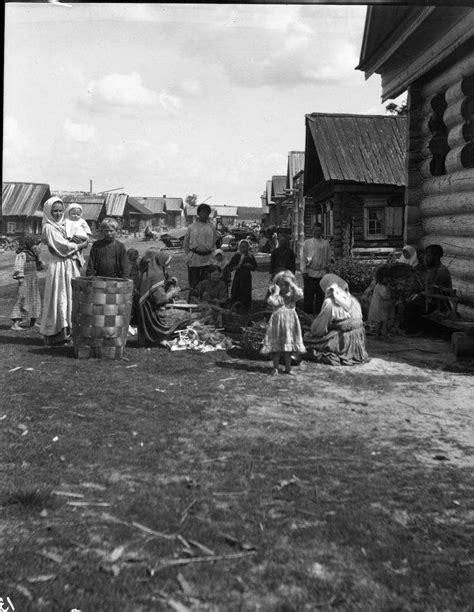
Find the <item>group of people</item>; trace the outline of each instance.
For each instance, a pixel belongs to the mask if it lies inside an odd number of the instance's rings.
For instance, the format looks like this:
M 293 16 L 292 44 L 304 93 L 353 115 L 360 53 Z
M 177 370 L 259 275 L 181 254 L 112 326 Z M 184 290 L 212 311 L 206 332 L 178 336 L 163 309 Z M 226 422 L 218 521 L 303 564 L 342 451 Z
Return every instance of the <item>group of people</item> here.
M 48 346 L 70 342 L 72 303 L 72 280 L 81 275 L 115 278 L 129 278 L 133 280 L 133 301 L 131 321 L 138 329 L 138 344 L 160 344 L 179 328 L 191 322 L 189 312 L 174 303 L 181 290 L 175 277 L 171 276 L 171 253 L 158 249 L 149 249 L 140 260 L 137 249 L 128 249 L 116 239 L 119 224 L 113 219 L 107 218 L 101 223 L 102 238 L 93 242 L 86 266 L 82 251 L 90 245 L 91 233 L 87 224 L 81 217 L 82 209 L 76 202 L 65 207 L 60 198 L 52 197 L 44 204 L 42 240 L 50 253 L 42 309 L 38 286 L 37 273 L 43 266 L 39 256 L 39 249 L 31 237 L 25 237 L 17 252 L 13 277 L 18 281 L 18 297 L 12 312 L 12 329 L 18 331 L 38 324 L 40 316 L 39 330 Z M 267 295 L 267 303 L 272 309 L 261 353 L 273 355 L 273 372 L 278 373 L 281 359 L 287 373 L 291 373 L 291 357 L 305 352 L 308 359 L 329 364 L 357 364 L 367 360 L 363 315 L 360 303 L 350 292 L 347 281 L 330 272 L 333 257 L 329 242 L 322 238 L 322 227 L 316 223 L 312 238 L 304 242 L 301 266 L 303 290 L 298 287 L 296 280 L 296 257 L 286 236 L 280 236 L 278 246 L 271 252 L 270 267 L 271 282 Z M 184 250 L 188 267 L 189 301 L 220 309 L 237 305 L 244 311 L 249 311 L 252 301 L 252 272 L 256 270 L 257 264 L 247 240 L 240 241 L 238 250 L 227 263 L 224 253 L 216 247 L 217 232 L 209 219 L 211 209 L 206 203 L 197 208 L 197 221 L 188 228 L 184 241 Z M 383 335 L 387 334 L 387 322 L 393 303 L 386 276 L 386 267 L 378 268 L 372 291 L 368 319 L 377 322 Z M 439 292 L 451 290 L 451 279 L 448 270 L 441 264 L 442 248 L 437 244 L 426 248 L 426 288 Z M 432 310 L 440 303 L 424 295 L 415 295 L 406 305 L 407 328 L 421 314 Z M 400 261 L 422 272 L 415 248 L 406 245 Z M 296 304 L 301 298 L 311 323 L 302 328 Z

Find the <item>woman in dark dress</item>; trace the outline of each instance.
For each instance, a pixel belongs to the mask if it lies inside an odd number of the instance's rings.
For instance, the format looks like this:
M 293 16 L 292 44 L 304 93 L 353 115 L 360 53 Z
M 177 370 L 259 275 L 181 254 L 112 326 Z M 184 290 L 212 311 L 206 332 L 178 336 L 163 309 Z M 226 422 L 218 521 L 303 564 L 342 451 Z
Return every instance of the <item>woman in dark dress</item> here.
M 239 304 L 242 310 L 246 311 L 250 310 L 252 299 L 252 271 L 257 270 L 257 263 L 254 256 L 250 252 L 250 244 L 246 239 L 240 241 L 238 251 L 231 259 L 228 265 L 230 272 L 234 271 L 234 276 L 231 288 L 231 304 Z
M 140 263 L 139 296 L 137 311 L 138 339 L 139 345 L 152 344 L 159 344 L 168 338 L 177 328 L 186 326 L 190 320 L 189 314 L 178 309 L 167 306 L 180 292 L 176 279 L 169 279 L 171 255 L 165 251 L 160 251 L 151 249 L 145 253 Z

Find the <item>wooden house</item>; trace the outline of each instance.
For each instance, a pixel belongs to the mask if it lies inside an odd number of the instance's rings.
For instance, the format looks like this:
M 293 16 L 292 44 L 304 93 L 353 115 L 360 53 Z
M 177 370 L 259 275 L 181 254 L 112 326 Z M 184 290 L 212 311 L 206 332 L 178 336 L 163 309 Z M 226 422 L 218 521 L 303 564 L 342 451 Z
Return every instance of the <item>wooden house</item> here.
M 160 229 L 158 228 L 165 225 L 165 217 L 164 202 L 163 198 L 157 197 L 134 197 L 133 201 L 140 204 L 150 211 L 151 215 L 146 221 L 146 224 L 151 226 L 156 229 Z
M 212 209 L 214 213 L 213 217 L 216 222 L 219 221 L 226 227 L 230 227 L 236 225 L 240 220 L 238 217 L 238 211 L 237 207 L 223 206 L 213 206 Z
M 4 182 L 2 185 L 2 202 L 0 219 L 1 233 L 8 235 L 17 235 L 22 233 L 33 234 L 40 234 L 42 226 L 42 207 L 45 201 L 51 196 L 49 184 L 44 184 L 17 182 Z
M 287 200 L 283 203 L 290 217 L 291 237 L 291 246 L 299 255 L 300 247 L 304 241 L 304 210 L 300 179 L 304 170 L 304 152 L 296 151 L 289 151 L 288 156 L 286 188 L 286 194 Z
M 120 229 L 126 229 L 125 226 L 124 220 L 127 205 L 128 195 L 121 193 L 105 193 L 105 205 L 106 217 L 112 218 L 116 220 L 119 224 Z
M 150 221 L 152 217 L 152 213 L 142 202 L 135 198 L 128 196 L 128 206 L 125 211 L 128 213 L 127 228 L 129 231 L 135 234 L 143 232 Z
M 268 212 L 266 207 L 259 206 L 257 207 L 237 207 L 237 214 L 238 222 L 246 225 L 250 225 L 257 224 L 262 225 L 263 220 L 263 216 Z
M 472 119 L 474 96 L 474 9 L 467 6 L 368 6 L 359 68 L 368 79 L 374 72 L 382 76 L 382 100 L 394 99 L 408 89 L 408 114 L 409 122 L 406 239 L 409 244 L 424 247 L 433 243 L 441 244 L 445 253 L 444 262 L 450 271 L 454 285 L 465 305 L 474 306 L 474 135 Z
M 306 116 L 306 142 L 304 170 L 304 195 L 312 199 L 305 207 L 305 235 L 310 237 L 315 222 L 322 220 L 324 234 L 332 239 L 336 257 L 351 254 L 354 249 L 401 250 L 403 243 L 403 228 L 405 177 L 406 117 L 393 116 L 358 115 L 312 113 Z
M 270 209 L 269 219 L 270 225 L 279 226 L 289 226 L 291 216 L 289 216 L 288 211 L 284 208 L 283 203 L 287 201 L 286 188 L 287 175 L 274 175 L 267 183 L 267 204 Z

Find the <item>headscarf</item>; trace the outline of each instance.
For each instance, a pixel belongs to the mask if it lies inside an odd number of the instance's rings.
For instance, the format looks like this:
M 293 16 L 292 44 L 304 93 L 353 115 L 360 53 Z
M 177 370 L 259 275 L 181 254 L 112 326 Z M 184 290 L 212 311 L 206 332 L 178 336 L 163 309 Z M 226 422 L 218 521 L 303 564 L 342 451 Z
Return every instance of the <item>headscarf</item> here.
M 328 273 L 323 276 L 319 284 L 324 293 L 333 285 L 336 284 L 339 288 L 343 290 L 348 291 L 348 286 L 347 282 L 337 275 L 332 273 Z
M 348 289 L 344 290 L 336 283 L 330 285 L 326 291 L 326 297 L 330 297 L 337 306 L 341 307 L 349 313 L 352 303 L 351 296 Z
M 171 254 L 168 251 L 164 250 L 149 249 L 144 255 L 140 263 L 142 271 L 139 284 L 139 290 L 141 298 L 150 290 L 155 286 L 160 285 L 164 286 L 165 280 L 165 268 L 170 262 L 172 258 Z
M 240 248 L 243 243 L 246 243 L 248 247 L 248 253 L 250 253 L 250 243 L 247 239 L 243 239 L 239 241 L 238 246 L 238 250 L 240 253 Z
M 69 212 L 73 209 L 79 209 L 81 213 L 81 217 L 83 213 L 83 209 L 82 207 L 79 203 L 75 202 L 69 203 L 65 211 L 64 216 L 66 220 L 69 218 Z
M 47 200 L 44 204 L 43 209 L 43 225 L 48 224 L 52 226 L 63 234 L 65 233 L 63 225 L 64 220 L 65 216 L 64 207 L 63 201 L 58 197 L 53 196 Z M 54 220 L 51 214 L 51 210 L 54 204 L 60 202 L 63 206 L 63 212 L 61 217 L 59 221 Z
M 419 259 L 418 261 L 417 253 L 415 247 L 414 247 L 410 245 L 407 245 L 403 247 L 402 253 L 399 258 L 399 261 L 408 265 L 415 267 L 419 264 Z M 404 257 L 403 251 L 407 251 L 409 253 L 409 257 L 408 260 Z

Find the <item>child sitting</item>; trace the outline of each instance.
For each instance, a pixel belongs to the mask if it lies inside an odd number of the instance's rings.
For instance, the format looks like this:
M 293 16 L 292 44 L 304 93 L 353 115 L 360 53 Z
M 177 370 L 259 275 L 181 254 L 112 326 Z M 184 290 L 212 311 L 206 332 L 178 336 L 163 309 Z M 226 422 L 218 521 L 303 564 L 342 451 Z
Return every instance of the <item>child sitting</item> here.
M 273 358 L 273 367 L 272 374 L 279 374 L 280 355 L 283 355 L 285 367 L 284 373 L 291 374 L 291 358 L 293 353 L 302 353 L 306 351 L 303 341 L 300 322 L 296 312 L 295 305 L 297 300 L 303 298 L 303 291 L 297 286 L 294 274 L 288 270 L 284 270 L 275 275 L 274 282 L 269 289 L 270 295 L 267 301 L 273 308 L 273 312 L 267 326 L 266 334 L 261 352 L 265 354 L 271 354 Z
M 231 276 L 224 252 L 218 248 L 212 254 L 211 260 L 211 264 L 219 267 L 221 271 L 222 275 L 222 279 L 225 283 L 228 289 L 230 284 Z
M 388 286 L 389 278 L 386 269 L 382 266 L 376 270 L 376 283 L 371 300 L 367 319 L 369 324 L 375 324 L 377 335 L 387 339 L 388 337 L 388 323 L 389 319 L 392 315 L 393 307 L 391 295 Z
M 92 233 L 90 228 L 86 221 L 82 217 L 83 209 L 79 204 L 74 202 L 68 205 L 65 214 L 65 219 L 64 224 L 67 238 L 74 242 L 81 242 L 85 240 L 90 241 L 92 238 Z M 84 266 L 85 260 L 81 252 L 78 251 L 74 258 L 78 261 L 80 267 Z
M 92 246 L 87 267 L 87 276 L 101 276 L 113 278 L 128 278 L 129 274 L 130 266 L 124 244 L 116 240 L 116 236 L 118 229 L 118 222 L 111 218 L 105 218 L 101 224 L 102 239 L 95 242 Z
M 191 290 L 190 297 L 191 302 L 207 303 L 212 305 L 222 307 L 228 299 L 227 287 L 225 283 L 222 279 L 222 274 L 220 268 L 216 265 L 210 265 L 208 272 L 208 278 L 199 282 L 193 290 Z

